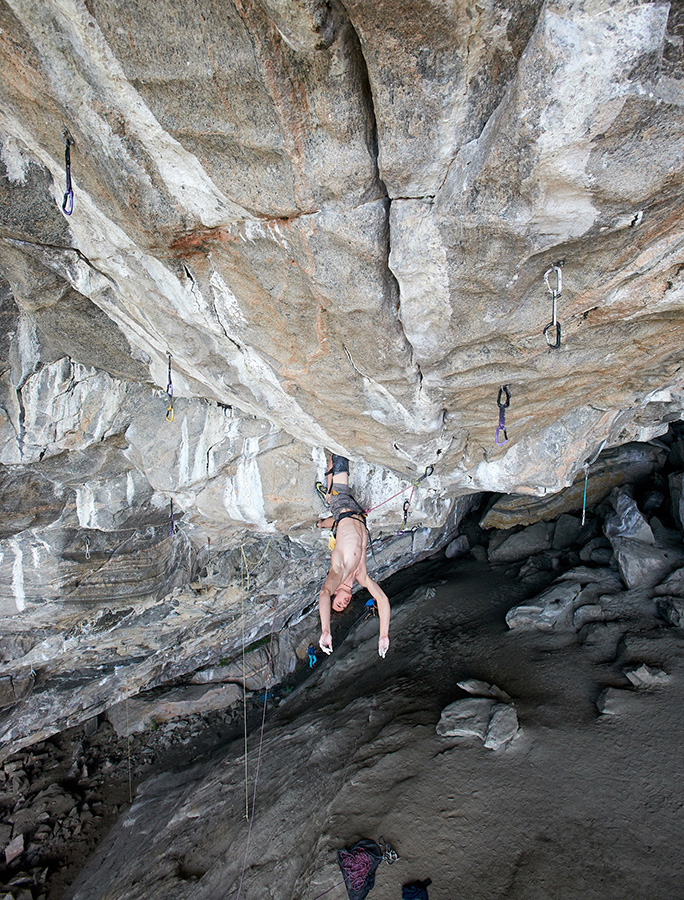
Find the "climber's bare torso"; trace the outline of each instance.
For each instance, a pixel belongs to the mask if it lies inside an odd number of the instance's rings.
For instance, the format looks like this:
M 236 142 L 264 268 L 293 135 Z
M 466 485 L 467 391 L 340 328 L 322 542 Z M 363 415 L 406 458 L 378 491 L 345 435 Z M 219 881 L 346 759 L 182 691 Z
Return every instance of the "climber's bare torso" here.
M 332 639 L 330 631 L 330 620 L 331 608 L 338 612 L 344 611 L 350 601 L 355 580 L 361 586 L 366 588 L 377 603 L 380 622 L 379 654 L 384 657 L 389 645 L 389 635 L 390 605 L 387 597 L 380 587 L 368 574 L 366 568 L 366 554 L 368 537 L 363 510 L 349 493 L 347 472 L 341 472 L 328 476 L 327 499 L 336 514 L 317 521 L 317 527 L 332 528 L 337 518 L 336 542 L 332 552 L 330 569 L 319 598 L 319 610 L 321 621 L 321 637 L 319 643 L 324 652 L 332 653 Z

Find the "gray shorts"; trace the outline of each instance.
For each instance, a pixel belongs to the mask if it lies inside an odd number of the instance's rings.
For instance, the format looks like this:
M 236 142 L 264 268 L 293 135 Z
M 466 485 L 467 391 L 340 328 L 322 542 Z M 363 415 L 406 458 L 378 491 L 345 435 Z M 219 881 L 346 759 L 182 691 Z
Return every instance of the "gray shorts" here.
M 331 494 L 329 502 L 331 513 L 336 523 L 339 522 L 340 517 L 343 512 L 348 510 L 363 515 L 365 512 L 364 508 L 360 506 L 353 496 L 348 485 L 340 484 L 333 484 L 331 489 L 337 493 Z

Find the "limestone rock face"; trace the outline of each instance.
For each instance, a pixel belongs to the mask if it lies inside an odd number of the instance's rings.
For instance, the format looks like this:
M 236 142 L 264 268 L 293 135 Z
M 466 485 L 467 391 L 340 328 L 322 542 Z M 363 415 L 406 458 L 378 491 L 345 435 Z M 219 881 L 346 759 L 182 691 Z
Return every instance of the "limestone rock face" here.
M 324 446 L 352 458 L 352 486 L 369 508 L 376 533 L 395 535 L 411 498 L 404 531 L 377 552 L 377 578 L 453 540 L 453 501 L 485 489 L 534 499 L 570 489 L 569 512 L 580 508 L 583 466 L 600 448 L 653 439 L 682 415 L 684 380 L 681 370 L 684 51 L 676 6 L 632 0 L 498 0 L 483 5 L 319 0 L 132 4 L 119 0 L 6 0 L 0 12 L 0 613 L 7 618 L 4 670 L 16 699 L 33 685 L 43 700 L 8 714 L 0 738 L 15 742 L 44 731 L 48 715 L 74 722 L 155 683 L 211 666 L 236 643 L 236 603 L 255 592 L 250 625 L 256 637 L 299 618 L 310 608 L 327 563 L 325 541 L 309 524 L 323 509 L 311 487 L 324 468 Z M 89 633 L 104 612 L 137 616 L 185 589 L 183 630 L 196 621 L 187 584 L 197 577 L 218 594 L 205 610 L 209 644 L 219 621 L 229 625 L 205 659 L 193 642 L 170 662 L 160 644 L 166 613 L 122 645 L 119 630 L 102 663 L 86 657 L 100 643 Z M 552 313 L 544 272 L 562 260 L 561 347 L 549 350 L 542 332 Z M 51 688 L 67 683 L 66 662 L 93 685 L 90 697 L 63 704 Z M 506 444 L 495 444 L 498 391 L 510 389 Z M 70 153 L 74 213 L 65 216 L 65 140 Z M 435 472 L 412 491 L 412 484 L 432 464 Z

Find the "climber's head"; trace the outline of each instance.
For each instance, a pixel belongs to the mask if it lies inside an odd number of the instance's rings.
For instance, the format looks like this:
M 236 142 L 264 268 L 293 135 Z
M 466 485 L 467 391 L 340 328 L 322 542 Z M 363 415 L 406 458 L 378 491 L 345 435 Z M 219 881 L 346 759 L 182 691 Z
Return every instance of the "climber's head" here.
M 352 594 L 352 590 L 350 586 L 343 582 L 332 596 L 332 609 L 337 612 L 341 612 L 346 609 L 351 599 Z

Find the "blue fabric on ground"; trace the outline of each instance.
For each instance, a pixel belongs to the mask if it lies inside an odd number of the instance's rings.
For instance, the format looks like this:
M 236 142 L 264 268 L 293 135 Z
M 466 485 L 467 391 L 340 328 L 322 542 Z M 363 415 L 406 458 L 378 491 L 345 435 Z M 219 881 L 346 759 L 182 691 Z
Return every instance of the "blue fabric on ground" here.
M 402 900 L 429 900 L 427 888 L 431 883 L 430 879 L 419 882 L 415 882 L 404 886 L 402 890 Z

